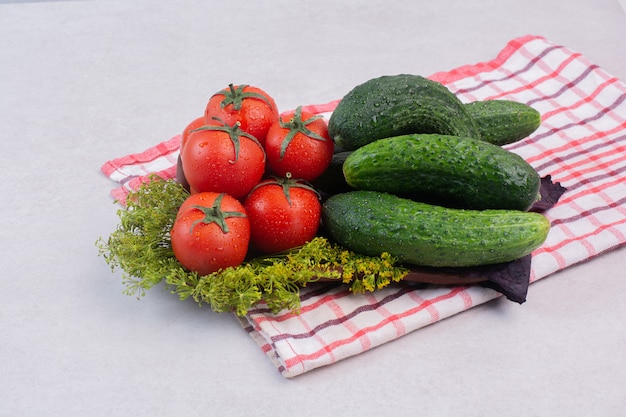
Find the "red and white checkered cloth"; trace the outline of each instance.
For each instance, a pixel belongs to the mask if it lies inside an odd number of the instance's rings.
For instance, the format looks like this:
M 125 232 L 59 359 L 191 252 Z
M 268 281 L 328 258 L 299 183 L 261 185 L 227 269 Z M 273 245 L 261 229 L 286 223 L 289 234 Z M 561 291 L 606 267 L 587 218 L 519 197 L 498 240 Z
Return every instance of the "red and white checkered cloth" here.
M 542 114 L 542 125 L 530 138 L 507 147 L 524 157 L 543 176 L 548 175 L 568 189 L 557 205 L 545 213 L 553 224 L 547 240 L 533 255 L 531 282 L 574 264 L 587 260 L 626 242 L 626 85 L 578 53 L 539 36 L 525 36 L 509 42 L 494 60 L 435 74 L 429 77 L 446 85 L 464 101 L 492 99 L 511 99 L 529 104 Z M 356 295 L 341 287 L 324 287 L 313 285 L 302 290 L 300 315 L 284 312 L 273 314 L 261 303 L 240 321 L 285 377 L 293 377 L 368 350 L 420 328 L 498 297 L 499 293 L 479 286 L 461 287 L 423 287 L 412 285 L 393 285 L 373 293 Z M 175 137 L 143 152 L 106 162 L 102 167 L 103 173 L 122 185 L 111 194 L 123 202 L 128 190 L 137 188 L 148 173 L 157 172 L 166 177 L 174 177 L 180 136 Z M 308 110 L 328 117 L 338 102 L 308 106 Z

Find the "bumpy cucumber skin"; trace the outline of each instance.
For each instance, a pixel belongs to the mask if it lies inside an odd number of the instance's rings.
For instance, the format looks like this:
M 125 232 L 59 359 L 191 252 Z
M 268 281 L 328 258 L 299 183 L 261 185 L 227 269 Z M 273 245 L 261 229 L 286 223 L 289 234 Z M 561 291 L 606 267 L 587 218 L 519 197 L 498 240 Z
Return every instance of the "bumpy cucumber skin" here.
M 476 126 L 480 133 L 481 140 L 500 146 L 511 144 L 527 137 L 536 131 L 541 123 L 541 115 L 537 110 L 523 103 L 507 100 L 486 100 L 463 104 L 474 121 Z
M 400 74 L 384 76 L 372 79 L 355 87 L 340 101 L 330 117 L 328 127 L 329 133 L 337 145 L 348 152 L 378 139 L 411 133 L 435 133 L 480 138 L 479 133 L 465 107 L 455 94 L 439 83 L 417 75 Z
M 449 207 L 472 209 L 493 209 L 528 210 L 539 197 L 540 175 L 523 158 L 498 146 L 475 139 L 433 134 L 412 134 L 378 140 L 355 150 L 344 162 L 343 171 L 346 182 L 355 189 L 387 192 Z
M 465 267 L 509 262 L 526 256 L 539 247 L 546 239 L 550 226 L 549 220 L 539 213 L 504 210 L 465 210 L 446 208 L 413 201 L 386 193 L 371 191 L 353 191 L 332 196 L 323 205 L 323 225 L 332 238 L 345 247 L 355 252 L 371 256 L 377 256 L 384 252 L 390 253 L 404 263 L 431 267 Z

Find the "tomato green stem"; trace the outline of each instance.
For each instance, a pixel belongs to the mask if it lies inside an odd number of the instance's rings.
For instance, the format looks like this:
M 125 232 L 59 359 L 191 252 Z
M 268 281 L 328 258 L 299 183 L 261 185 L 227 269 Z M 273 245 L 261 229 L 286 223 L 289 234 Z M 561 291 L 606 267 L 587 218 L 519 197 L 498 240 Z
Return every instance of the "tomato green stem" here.
M 237 122 L 232 126 L 227 125 L 223 120 L 217 117 L 212 117 L 212 119 L 218 121 L 221 125 L 205 125 L 191 131 L 192 132 L 207 130 L 218 131 L 224 132 L 228 134 L 234 146 L 235 152 L 235 159 L 228 162 L 235 164 L 238 161 L 240 148 L 240 137 L 245 137 L 255 142 L 259 146 L 263 153 L 265 161 L 265 151 L 263 147 L 256 137 L 244 131 L 240 127 L 241 123 Z
M 296 179 L 292 178 L 292 174 L 288 171 L 284 177 L 272 176 L 271 178 L 258 184 L 252 189 L 250 193 L 251 193 L 256 189 L 268 185 L 276 185 L 281 186 L 284 194 L 290 206 L 292 205 L 290 194 L 290 190 L 293 188 L 299 188 L 308 190 L 314 192 L 318 198 L 321 198 L 319 193 L 311 184 L 304 180 L 300 179 Z
M 237 217 L 247 217 L 244 213 L 233 211 L 223 211 L 220 206 L 224 196 L 224 193 L 218 195 L 211 207 L 208 207 L 196 205 L 190 207 L 200 210 L 204 215 L 204 219 L 199 219 L 193 222 L 190 229 L 190 234 L 192 234 L 195 227 L 198 223 L 207 224 L 216 223 L 226 235 L 229 231 L 228 225 L 226 222 L 226 218 Z
M 246 92 L 242 91 L 249 85 L 242 85 L 235 87 L 232 83 L 228 85 L 228 89 L 224 89 L 215 95 L 220 94 L 224 95 L 224 99 L 221 101 L 220 106 L 223 110 L 227 105 L 232 105 L 234 110 L 238 111 L 242 108 L 243 100 L 247 98 L 252 98 L 259 99 L 265 102 L 269 107 L 273 109 L 273 105 L 268 99 L 268 98 L 261 94 L 253 92 Z
M 327 141 L 327 139 L 312 131 L 306 126 L 323 117 L 319 115 L 314 116 L 304 121 L 302 118 L 302 106 L 298 106 L 295 111 L 293 117 L 288 122 L 284 122 L 280 118 L 279 123 L 282 128 L 285 128 L 290 130 L 281 143 L 280 154 L 280 160 L 284 157 L 288 146 L 298 133 L 301 133 L 310 138 L 322 141 Z

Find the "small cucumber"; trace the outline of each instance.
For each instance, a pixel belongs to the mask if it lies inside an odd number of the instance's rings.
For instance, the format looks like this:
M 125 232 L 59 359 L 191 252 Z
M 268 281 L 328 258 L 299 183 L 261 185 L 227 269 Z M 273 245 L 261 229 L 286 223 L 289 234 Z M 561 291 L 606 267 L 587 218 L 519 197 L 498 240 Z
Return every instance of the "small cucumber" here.
M 516 142 L 527 137 L 538 129 L 541 123 L 541 116 L 539 112 L 533 108 L 523 103 L 507 100 L 486 100 L 463 104 L 474 121 L 476 126 L 480 133 L 480 139 L 499 146 Z
M 475 209 L 493 209 L 528 210 L 538 198 L 541 180 L 538 173 L 520 156 L 495 145 L 479 140 L 446 135 L 428 134 L 411 134 L 378 140 L 356 150 L 344 161 L 343 170 L 347 184 L 356 189 L 382 191 L 413 198 L 417 200 L 458 208 Z
M 328 127 L 329 133 L 337 145 L 347 151 L 356 149 L 377 139 L 412 133 L 436 133 L 479 138 L 478 130 L 463 104 L 455 94 L 439 83 L 417 75 L 401 74 L 384 76 L 372 79 L 355 87 L 346 95 L 340 101 L 330 117 Z
M 376 256 L 386 252 L 396 257 L 402 262 L 416 265 L 438 267 L 455 267 L 485 265 L 512 261 L 528 255 L 545 241 L 550 227 L 548 219 L 539 213 L 504 210 L 466 210 L 447 208 L 414 201 L 386 193 L 371 191 L 352 191 L 332 196 L 323 204 L 323 225 L 330 236 L 340 244 L 355 252 L 370 256 Z

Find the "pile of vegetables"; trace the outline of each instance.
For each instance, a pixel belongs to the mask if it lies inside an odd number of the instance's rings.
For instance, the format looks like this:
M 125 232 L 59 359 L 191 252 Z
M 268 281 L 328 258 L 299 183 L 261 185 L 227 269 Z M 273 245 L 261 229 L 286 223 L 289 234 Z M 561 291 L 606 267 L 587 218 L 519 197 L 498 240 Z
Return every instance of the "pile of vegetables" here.
M 183 131 L 176 179 L 164 179 L 154 176 L 127 197 L 127 206 L 119 211 L 120 225 L 108 238 L 97 241 L 100 252 L 112 269 L 122 269 L 126 293 L 139 296 L 162 281 L 178 297 L 210 305 L 214 311 L 243 315 L 262 300 L 272 312 L 299 309 L 299 289 L 314 281 L 346 284 L 353 292 L 374 291 L 401 280 L 454 285 L 477 282 L 500 290 L 512 300 L 524 302 L 531 254 L 544 240 L 550 225 L 542 215 L 529 210 L 541 203 L 544 210 L 557 201 L 564 190 L 544 177 L 543 181 L 523 160 L 499 146 L 524 138 L 539 126 L 540 118 L 536 111 L 519 103 L 498 101 L 495 105 L 464 105 L 442 85 L 418 76 L 398 75 L 372 80 L 357 87 L 342 99 L 329 121 L 301 109 L 279 115 L 274 99 L 261 89 L 246 85 L 231 85 L 210 97 L 203 115 L 191 121 Z M 513 199 L 518 206 L 500 206 Z M 550 194 L 548 204 L 540 193 Z M 492 193 L 484 197 L 481 187 Z M 507 256 L 481 256 L 493 253 Z

